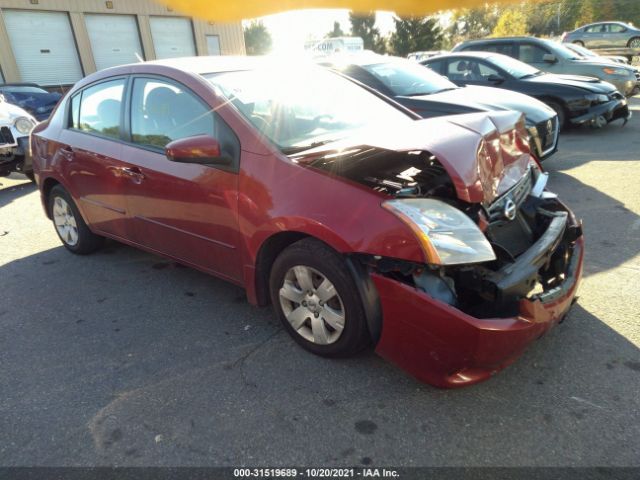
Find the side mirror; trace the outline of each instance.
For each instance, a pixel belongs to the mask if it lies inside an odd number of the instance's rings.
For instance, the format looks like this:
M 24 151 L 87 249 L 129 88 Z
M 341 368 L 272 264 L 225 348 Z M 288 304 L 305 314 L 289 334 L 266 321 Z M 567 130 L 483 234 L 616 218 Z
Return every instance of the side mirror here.
M 182 163 L 189 163 L 209 165 L 217 165 L 226 166 L 231 165 L 233 159 L 228 156 L 222 154 L 219 142 L 209 135 L 198 135 L 194 136 L 175 140 L 166 145 L 165 152 L 167 158 L 171 161 Z
M 487 77 L 487 81 L 493 84 L 500 84 L 504 82 L 505 80 L 504 78 L 500 76 L 495 74 L 492 74 Z
M 556 56 L 553 54 L 544 54 L 542 60 L 546 63 L 555 63 L 558 61 Z

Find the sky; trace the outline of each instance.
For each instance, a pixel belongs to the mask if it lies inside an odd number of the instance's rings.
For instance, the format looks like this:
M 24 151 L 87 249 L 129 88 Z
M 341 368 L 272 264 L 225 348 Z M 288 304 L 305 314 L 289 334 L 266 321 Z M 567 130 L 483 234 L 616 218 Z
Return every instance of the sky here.
M 351 29 L 347 9 L 307 9 L 287 12 L 266 16 L 260 18 L 271 34 L 273 41 L 273 51 L 284 50 L 302 49 L 306 40 L 324 38 L 327 33 L 332 30 L 334 21 L 340 21 L 342 30 L 348 33 Z M 376 15 L 376 25 L 384 36 L 393 30 L 393 13 L 380 11 Z

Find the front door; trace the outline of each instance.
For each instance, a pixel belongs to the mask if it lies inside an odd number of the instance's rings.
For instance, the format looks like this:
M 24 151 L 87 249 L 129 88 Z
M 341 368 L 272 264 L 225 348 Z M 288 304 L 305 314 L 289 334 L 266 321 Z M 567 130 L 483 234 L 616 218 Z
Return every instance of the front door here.
M 136 172 L 127 186 L 128 205 L 135 225 L 135 241 L 141 245 L 234 281 L 241 280 L 237 205 L 238 201 L 238 180 L 237 169 L 239 164 L 240 148 L 237 138 L 223 120 L 198 97 L 182 85 L 158 78 L 135 77 L 132 84 L 130 112 L 130 144 L 123 146 L 123 158 L 135 166 Z M 165 157 L 164 148 L 170 141 L 202 134 L 211 135 L 221 143 L 222 150 L 234 159 L 235 167 L 227 170 L 204 165 L 171 162 Z

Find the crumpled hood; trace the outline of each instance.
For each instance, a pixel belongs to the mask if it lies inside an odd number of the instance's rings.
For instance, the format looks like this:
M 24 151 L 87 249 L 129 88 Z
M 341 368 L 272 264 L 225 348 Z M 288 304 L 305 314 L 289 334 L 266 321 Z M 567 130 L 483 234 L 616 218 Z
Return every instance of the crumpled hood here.
M 445 91 L 425 96 L 411 97 L 412 100 L 425 99 L 474 108 L 483 111 L 512 110 L 524 113 L 529 121 L 537 124 L 553 117 L 556 113 L 542 102 L 530 96 L 509 90 L 482 86 L 469 86 Z
M 574 75 L 552 74 L 543 74 L 525 80 L 537 83 L 543 83 L 575 87 L 590 93 L 601 94 L 608 94 L 617 89 L 615 86 L 609 83 L 593 77 Z
M 489 204 L 516 184 L 526 172 L 531 159 L 526 139 L 521 142 L 516 142 L 516 134 L 526 138 L 524 118 L 519 112 L 505 111 L 506 112 L 477 113 L 411 121 L 395 127 L 389 126 L 385 129 L 374 129 L 360 130 L 353 136 L 293 155 L 292 159 L 302 165 L 313 166 L 314 162 L 322 160 L 326 164 L 329 157 L 333 163 L 354 161 L 355 154 L 365 148 L 371 148 L 399 152 L 428 151 L 437 158 L 452 179 L 458 197 L 465 202 Z
M 17 118 L 23 116 L 29 118 L 33 118 L 30 114 L 23 109 L 17 106 L 10 104 L 5 101 L 0 101 L 0 126 L 9 126 L 13 124 Z

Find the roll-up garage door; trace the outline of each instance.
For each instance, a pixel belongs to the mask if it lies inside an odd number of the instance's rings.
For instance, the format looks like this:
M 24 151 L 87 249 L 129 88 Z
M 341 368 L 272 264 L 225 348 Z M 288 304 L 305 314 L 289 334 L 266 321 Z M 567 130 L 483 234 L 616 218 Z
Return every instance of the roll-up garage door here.
M 68 15 L 62 12 L 40 12 L 17 10 L 3 10 L 4 19 L 21 78 L 22 82 L 32 82 L 44 85 L 64 85 L 73 84 L 82 77 L 82 71 L 75 42 Z
M 137 62 L 144 59 L 137 22 L 134 16 L 126 15 L 102 14 L 85 14 L 85 19 L 96 67 L 99 70 L 114 66 Z
M 190 19 L 174 17 L 151 17 L 150 22 L 151 30 L 156 56 L 159 59 L 188 56 L 195 56 L 196 52 L 192 27 Z

